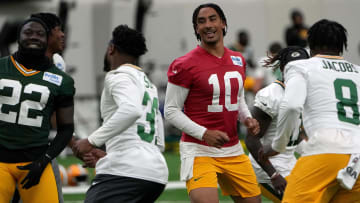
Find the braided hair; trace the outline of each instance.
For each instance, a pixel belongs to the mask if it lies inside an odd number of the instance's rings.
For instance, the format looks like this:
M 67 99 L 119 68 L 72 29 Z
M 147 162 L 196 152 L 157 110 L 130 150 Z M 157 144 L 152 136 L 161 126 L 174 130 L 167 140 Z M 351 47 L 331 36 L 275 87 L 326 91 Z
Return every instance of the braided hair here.
M 280 52 L 273 56 L 268 56 L 268 58 L 265 62 L 264 66 L 267 67 L 274 67 L 274 69 L 279 68 L 283 73 L 284 68 L 286 64 L 292 61 L 301 59 L 305 59 L 309 58 L 309 54 L 308 53 L 304 48 L 297 46 L 290 46 L 278 51 Z

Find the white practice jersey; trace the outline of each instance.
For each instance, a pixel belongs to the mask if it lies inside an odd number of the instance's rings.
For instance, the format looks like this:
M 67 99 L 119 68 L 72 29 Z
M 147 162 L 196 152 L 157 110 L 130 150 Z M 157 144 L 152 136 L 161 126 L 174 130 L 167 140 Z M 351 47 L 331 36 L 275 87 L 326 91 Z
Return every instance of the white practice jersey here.
M 159 108 L 157 88 L 153 85 L 145 74 L 140 68 L 130 64 L 125 64 L 114 70 L 107 73 L 101 98 L 101 115 L 103 119 L 103 124 L 100 128 L 90 135 L 88 139 L 90 143 L 96 146 L 106 145 L 106 149 L 107 155 L 98 161 L 96 165 L 96 170 L 97 174 L 107 174 L 130 177 L 166 184 L 168 179 L 168 169 L 164 158 L 161 152 L 164 148 L 164 133 L 162 117 Z
M 276 81 L 257 92 L 255 99 L 254 106 L 260 109 L 272 118 L 272 120 L 264 136 L 260 140 L 263 145 L 270 145 L 276 135 L 277 120 L 279 109 L 280 103 L 283 97 L 285 91 L 284 89 L 285 87 L 283 83 L 279 81 Z M 279 173 L 284 177 L 289 175 L 296 162 L 296 158 L 294 154 L 296 148 L 298 144 L 299 130 L 301 123 L 301 119 L 299 118 L 296 125 L 298 127 L 294 129 L 293 133 L 287 146 L 286 151 L 275 156 L 269 158 L 272 164 Z M 253 166 L 255 172 L 257 176 L 258 182 L 263 183 L 271 183 L 270 177 L 266 173 L 250 154 L 249 156 Z
M 290 62 L 285 68 L 285 76 L 287 88 L 287 95 L 294 95 L 295 99 L 291 97 L 287 98 L 288 106 L 303 112 L 303 121 L 304 127 L 309 139 L 303 147 L 304 155 L 309 155 L 329 153 L 345 154 L 360 153 L 360 121 L 359 117 L 360 103 L 360 67 L 345 60 L 341 57 L 333 56 L 318 55 L 309 59 Z M 283 148 L 286 139 L 279 138 L 273 145 L 274 150 Z M 286 130 L 287 120 L 292 120 L 289 116 L 284 114 L 283 122 L 279 122 L 279 130 L 284 129 Z

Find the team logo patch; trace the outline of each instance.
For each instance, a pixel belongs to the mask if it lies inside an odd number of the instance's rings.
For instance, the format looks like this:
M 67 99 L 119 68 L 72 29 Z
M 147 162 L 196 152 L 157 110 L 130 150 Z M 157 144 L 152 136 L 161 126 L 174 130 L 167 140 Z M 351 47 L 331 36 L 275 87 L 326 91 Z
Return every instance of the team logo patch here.
M 300 53 L 298 52 L 294 52 L 290 55 L 295 58 L 296 57 L 300 56 Z
M 44 80 L 57 85 L 60 86 L 62 82 L 63 77 L 59 75 L 48 72 L 44 72 L 43 79 Z
M 243 66 L 243 62 L 241 57 L 237 56 L 231 56 L 231 58 L 233 62 L 234 65 Z

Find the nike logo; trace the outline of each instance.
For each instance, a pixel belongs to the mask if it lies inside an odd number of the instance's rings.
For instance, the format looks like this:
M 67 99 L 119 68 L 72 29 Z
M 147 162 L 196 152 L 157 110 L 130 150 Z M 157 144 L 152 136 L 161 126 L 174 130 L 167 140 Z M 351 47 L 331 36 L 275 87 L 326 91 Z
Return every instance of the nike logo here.
M 201 176 L 202 177 L 194 178 L 194 181 L 197 181 L 203 177 Z
M 260 102 L 263 106 L 267 106 L 267 104 L 263 102 Z

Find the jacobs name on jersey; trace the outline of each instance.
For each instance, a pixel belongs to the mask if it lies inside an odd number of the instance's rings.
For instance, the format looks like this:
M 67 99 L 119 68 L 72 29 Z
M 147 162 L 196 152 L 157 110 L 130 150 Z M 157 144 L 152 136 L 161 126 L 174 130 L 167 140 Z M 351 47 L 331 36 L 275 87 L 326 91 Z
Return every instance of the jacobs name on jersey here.
M 349 72 L 360 73 L 355 69 L 353 64 L 347 62 L 326 60 L 322 60 L 323 66 L 324 64 L 323 68 L 326 69 L 335 71 L 340 72 Z

